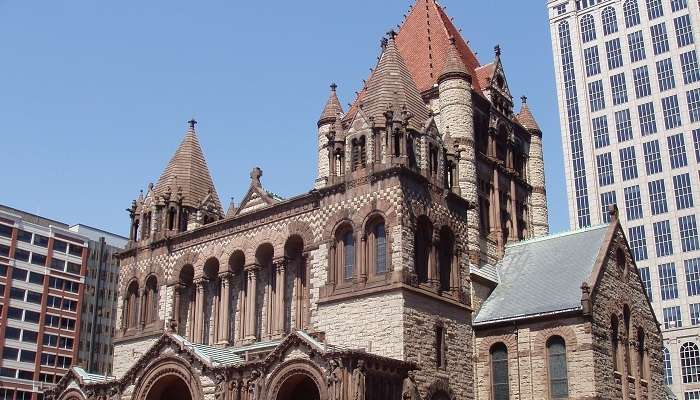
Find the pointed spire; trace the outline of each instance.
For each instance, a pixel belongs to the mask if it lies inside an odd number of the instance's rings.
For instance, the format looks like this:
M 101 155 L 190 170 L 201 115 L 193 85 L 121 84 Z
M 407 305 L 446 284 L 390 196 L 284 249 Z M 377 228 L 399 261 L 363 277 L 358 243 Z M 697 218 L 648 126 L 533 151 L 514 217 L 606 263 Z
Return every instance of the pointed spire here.
M 428 119 L 428 111 L 408 68 L 397 47 L 395 41 L 396 33 L 390 30 L 377 66 L 367 83 L 366 91 L 363 96 L 361 106 L 363 113 L 369 118 L 373 118 L 380 126 L 386 122 L 385 112 L 390 108 L 396 117 L 403 115 L 408 121 L 408 126 L 420 132 L 424 122 Z
M 529 131 L 534 132 L 542 132 L 532 113 L 531 112 L 527 103 L 527 97 L 522 95 L 521 100 L 521 108 L 520 112 L 516 116 L 518 122 Z
M 196 121 L 193 119 L 188 122 L 188 129 L 184 138 L 162 174 L 154 188 L 154 192 L 161 196 L 167 192 L 169 187 L 171 191 L 174 183 L 178 188 L 178 195 L 182 196 L 183 206 L 197 208 L 210 196 L 218 215 L 223 215 L 222 207 L 217 193 L 195 130 Z
M 331 91 L 329 97 L 322 113 L 319 119 L 318 124 L 319 127 L 332 122 L 336 119 L 343 114 L 342 106 L 338 98 L 336 92 L 337 86 L 334 82 L 330 85 Z
M 438 83 L 448 79 L 463 79 L 471 82 L 471 76 L 459 54 L 456 43 L 455 37 L 450 37 L 450 46 L 446 60 L 445 65 L 438 79 Z

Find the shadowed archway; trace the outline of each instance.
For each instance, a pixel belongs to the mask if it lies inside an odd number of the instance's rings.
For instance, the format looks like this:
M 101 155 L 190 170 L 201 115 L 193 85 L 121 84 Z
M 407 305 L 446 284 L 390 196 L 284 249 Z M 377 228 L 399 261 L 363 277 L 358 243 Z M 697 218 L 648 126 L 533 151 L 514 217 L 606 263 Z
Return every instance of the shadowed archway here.
M 313 379 L 304 374 L 298 374 L 290 377 L 284 382 L 280 389 L 276 400 L 320 400 L 320 394 L 319 389 Z
M 194 400 L 186 383 L 179 377 L 175 375 L 166 375 L 155 383 L 147 395 L 146 400 Z

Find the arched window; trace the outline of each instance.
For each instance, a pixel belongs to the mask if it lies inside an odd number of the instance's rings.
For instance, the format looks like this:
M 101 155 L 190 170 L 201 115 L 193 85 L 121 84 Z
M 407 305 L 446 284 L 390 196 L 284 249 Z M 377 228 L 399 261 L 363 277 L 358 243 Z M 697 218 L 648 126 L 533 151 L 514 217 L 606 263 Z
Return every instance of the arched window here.
M 135 279 L 129 284 L 124 301 L 123 311 L 123 315 L 124 327 L 128 329 L 136 327 L 138 323 L 138 315 L 139 293 L 139 286 L 137 281 Z
M 440 230 L 439 243 L 439 248 L 438 271 L 440 283 L 440 290 L 444 291 L 448 291 L 457 286 L 457 283 L 453 276 L 454 273 L 453 268 L 457 268 L 454 264 L 454 236 L 449 228 L 444 227 Z
M 618 350 L 619 343 L 619 321 L 616 315 L 611 316 L 611 345 L 612 355 L 611 353 L 613 367 L 614 371 L 619 371 L 619 348 Z
M 596 39 L 595 20 L 591 14 L 584 16 L 581 20 L 581 35 L 583 43 L 587 43 L 588 42 Z
M 145 323 L 148 324 L 157 320 L 158 318 L 158 285 L 156 276 L 151 275 L 146 281 L 145 292 L 146 298 L 144 303 L 145 305 Z
M 607 7 L 603 10 L 602 15 L 603 31 L 605 36 L 618 32 L 618 28 L 615 9 L 612 7 Z
M 370 268 L 372 273 L 376 275 L 387 273 L 387 250 L 386 227 L 383 219 L 378 217 L 371 222 L 368 226 L 367 233 L 368 242 L 367 243 L 367 250 L 368 260 L 370 260 Z
M 415 242 L 414 247 L 415 257 L 414 255 L 415 271 L 419 283 L 427 283 L 429 275 L 428 271 L 430 267 L 430 254 L 432 251 L 433 227 L 428 217 L 422 216 L 418 220 L 414 238 Z
M 696 344 L 692 342 L 685 342 L 680 349 L 680 353 L 683 384 L 694 383 L 700 382 L 700 350 Z
M 360 136 L 362 137 L 352 139 L 352 162 L 351 166 L 353 171 L 366 167 L 366 141 L 365 136 Z
M 492 397 L 493 400 L 509 400 L 509 383 L 508 360 L 508 354 L 507 347 L 502 343 L 497 343 L 490 349 L 491 365 L 492 391 L 493 396 Z
M 187 322 L 188 320 L 192 321 L 191 316 L 193 311 L 194 289 L 193 281 L 194 277 L 194 269 L 192 265 L 188 264 L 183 267 L 180 271 L 178 279 L 179 301 L 177 313 L 177 330 L 179 334 L 184 336 L 187 335 Z
M 673 375 L 672 368 L 671 355 L 668 349 L 664 346 L 663 351 L 664 378 L 666 385 L 673 385 Z
M 355 243 L 354 232 L 351 226 L 345 225 L 337 230 L 335 246 L 336 250 L 335 260 L 336 270 L 336 276 L 339 283 L 350 281 L 353 279 L 356 271 L 355 258 Z
M 432 175 L 437 175 L 438 167 L 438 152 L 437 148 L 434 144 L 430 143 L 428 147 L 429 149 L 428 156 L 429 160 L 429 174 Z
M 626 27 L 629 28 L 637 25 L 641 23 L 641 22 L 637 0 L 626 0 L 623 6 L 623 9 Z
M 647 374 L 646 373 L 647 369 L 646 362 L 647 364 L 646 353 L 645 336 L 643 328 L 638 328 L 637 333 L 637 361 L 638 375 L 640 379 L 646 379 Z
M 560 336 L 554 336 L 547 341 L 548 371 L 549 371 L 550 399 L 563 399 L 568 398 L 568 372 L 565 341 Z

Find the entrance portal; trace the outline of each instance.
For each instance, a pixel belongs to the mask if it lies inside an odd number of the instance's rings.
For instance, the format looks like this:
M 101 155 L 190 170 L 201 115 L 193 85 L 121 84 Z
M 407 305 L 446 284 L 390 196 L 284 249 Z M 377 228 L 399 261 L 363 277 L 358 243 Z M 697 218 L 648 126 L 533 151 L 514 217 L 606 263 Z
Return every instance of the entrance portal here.
M 276 400 L 320 400 L 320 392 L 315 382 L 309 377 L 302 374 L 293 376 L 286 380 L 280 389 Z
M 167 375 L 156 382 L 148 393 L 146 400 L 192 400 L 192 396 L 186 383 L 180 378 L 174 375 Z

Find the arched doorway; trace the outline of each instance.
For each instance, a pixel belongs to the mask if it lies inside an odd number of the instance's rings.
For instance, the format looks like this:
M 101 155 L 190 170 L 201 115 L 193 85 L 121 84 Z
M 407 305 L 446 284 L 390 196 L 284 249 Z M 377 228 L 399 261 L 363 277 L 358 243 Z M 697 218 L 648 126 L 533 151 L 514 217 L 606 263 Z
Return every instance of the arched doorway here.
M 319 388 L 311 377 L 303 374 L 298 374 L 292 376 L 285 381 L 278 392 L 277 400 L 320 400 L 320 395 Z
M 146 398 L 146 400 L 193 400 L 188 386 L 181 378 L 175 375 L 167 375 L 160 379 L 153 385 Z

